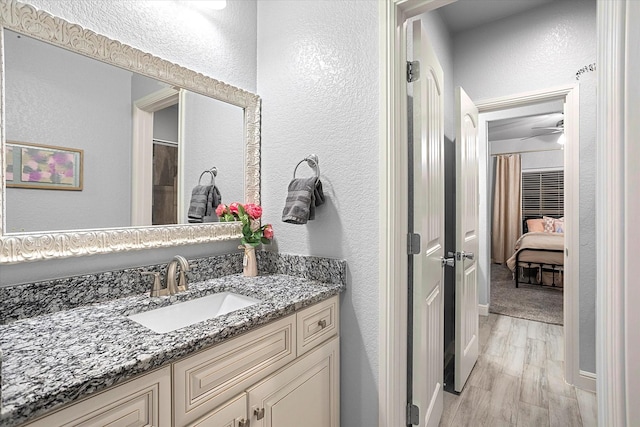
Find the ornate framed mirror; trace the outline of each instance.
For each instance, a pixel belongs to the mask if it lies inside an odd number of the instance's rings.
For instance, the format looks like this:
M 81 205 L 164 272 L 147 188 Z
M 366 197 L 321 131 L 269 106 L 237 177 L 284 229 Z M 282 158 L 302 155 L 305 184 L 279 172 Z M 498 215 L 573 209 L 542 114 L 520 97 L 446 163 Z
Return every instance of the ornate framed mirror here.
M 2 77 L 0 139 L 1 179 L 0 263 L 12 263 L 221 241 L 241 237 L 239 223 L 200 222 L 188 223 L 186 214 L 192 187 L 198 184 L 203 173 L 215 169 L 224 202 L 260 203 L 260 98 L 256 95 L 172 63 L 21 3 L 1 2 L 0 7 L 3 70 Z M 161 198 L 155 173 L 155 146 L 173 145 L 155 135 L 161 112 L 177 118 L 175 184 L 174 206 L 161 205 L 160 212 L 176 209 L 175 220 L 156 220 L 150 212 Z M 119 104 L 125 108 L 106 112 L 107 104 Z M 237 125 L 232 131 L 225 127 L 224 117 Z M 124 122 L 111 121 L 112 114 L 124 117 Z M 59 191 L 68 180 L 72 191 Z M 86 99 L 80 95 L 96 90 Z M 110 87 L 117 79 L 124 84 Z M 74 84 L 67 87 L 58 78 Z M 32 63 L 45 58 L 48 62 Z M 204 125 L 218 125 L 213 129 Z

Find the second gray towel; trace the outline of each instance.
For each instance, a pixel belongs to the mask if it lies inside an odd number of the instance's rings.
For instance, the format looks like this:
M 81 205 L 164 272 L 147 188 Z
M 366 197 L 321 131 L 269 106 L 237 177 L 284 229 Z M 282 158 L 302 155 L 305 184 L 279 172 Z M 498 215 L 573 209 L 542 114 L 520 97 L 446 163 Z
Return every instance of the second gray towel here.
M 294 179 L 290 182 L 286 201 L 282 216 L 282 221 L 294 224 L 305 224 L 309 220 L 313 220 L 315 216 L 315 208 L 324 202 L 324 196 L 319 178 L 315 177 L 309 178 L 298 178 Z
M 210 185 L 198 185 L 193 188 L 188 211 L 188 222 L 193 223 L 200 223 L 204 221 L 204 217 L 208 217 L 212 216 L 213 211 L 218 204 L 221 203 L 221 196 L 219 191 L 216 186 Z

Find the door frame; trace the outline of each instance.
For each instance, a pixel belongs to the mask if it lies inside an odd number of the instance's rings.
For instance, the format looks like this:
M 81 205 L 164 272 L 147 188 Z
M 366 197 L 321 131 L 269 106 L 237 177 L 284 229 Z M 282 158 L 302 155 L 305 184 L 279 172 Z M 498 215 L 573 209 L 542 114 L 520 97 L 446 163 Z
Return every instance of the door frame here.
M 633 314 L 624 312 L 625 276 L 630 277 L 633 272 L 625 254 L 638 253 L 638 241 L 630 242 L 625 241 L 626 223 L 607 219 L 620 219 L 621 211 L 638 212 L 637 206 L 625 203 L 632 191 L 628 184 L 635 182 L 632 176 L 624 174 L 625 153 L 635 154 L 632 143 L 640 138 L 640 130 L 625 120 L 625 113 L 638 105 L 638 97 L 625 93 L 625 79 L 633 80 L 632 68 L 640 66 L 637 53 L 627 49 L 624 38 L 634 30 L 625 25 L 627 16 L 639 15 L 629 2 L 613 2 L 597 0 L 598 89 L 597 136 L 597 181 L 598 219 L 596 227 L 598 244 L 597 255 L 597 364 L 598 420 L 600 425 L 624 425 L 624 420 L 631 417 L 633 408 L 627 408 L 626 389 L 638 385 L 626 383 L 625 355 L 637 357 L 638 349 L 626 347 L 625 335 L 625 324 L 631 324 Z M 448 0 L 388 0 L 379 2 L 379 65 L 380 69 L 379 174 L 380 201 L 379 206 L 379 368 L 379 426 L 405 425 L 406 417 L 406 320 L 407 264 L 405 255 L 407 242 L 406 207 L 407 203 L 407 177 L 403 168 L 406 157 L 406 109 L 403 84 L 405 53 L 402 29 L 406 19 L 452 2 Z
M 167 87 L 146 96 L 134 102 L 132 109 L 132 130 L 133 134 L 132 141 L 132 165 L 136 165 L 131 175 L 132 191 L 131 205 L 132 209 L 131 226 L 148 226 L 152 224 L 152 197 L 149 193 L 149 189 L 153 187 L 153 143 L 153 124 L 154 112 L 182 102 L 180 98 L 180 93 L 185 91 Z M 183 114 L 181 111 L 179 119 L 178 164 L 183 158 L 180 129 L 183 128 Z M 183 168 L 179 165 L 178 188 L 178 202 L 182 199 L 180 192 L 182 180 L 180 174 Z M 177 212 L 181 212 L 180 204 Z
M 637 73 L 640 68 L 640 54 L 636 40 L 640 32 L 636 26 L 626 24 L 640 20 L 640 8 L 636 1 L 597 1 L 597 86 L 597 114 L 596 213 L 598 220 L 596 224 L 597 259 L 596 344 L 597 391 L 598 401 L 598 426 L 630 426 L 640 418 L 640 408 L 632 400 L 640 390 L 640 379 L 635 374 L 640 358 L 640 342 L 636 328 L 640 319 L 637 307 L 640 294 L 633 282 L 637 273 L 634 263 L 635 256 L 640 250 L 637 227 L 634 223 L 640 211 L 637 195 L 640 178 L 636 168 L 640 158 L 637 142 L 640 137 L 640 126 L 636 125 L 637 115 L 640 110 L 640 98 L 637 94 Z
M 380 62 L 379 167 L 380 208 L 379 215 L 379 347 L 379 405 L 378 412 L 379 426 L 406 426 L 407 382 L 407 304 L 408 278 L 407 233 L 408 179 L 406 171 L 406 162 L 408 158 L 407 139 L 406 34 L 404 28 L 407 19 L 455 1 L 451 0 L 379 0 L 379 58 Z
M 563 298 L 565 368 L 564 373 L 565 381 L 584 389 L 595 391 L 595 378 L 593 374 L 580 371 L 579 366 L 579 250 L 580 246 L 579 231 L 579 196 L 579 85 L 573 84 L 507 96 L 476 102 L 480 115 L 480 150 L 481 154 L 480 163 L 484 165 L 484 176 L 481 180 L 480 195 L 480 206 L 484 206 L 481 214 L 487 225 L 490 219 L 490 209 L 489 190 L 486 185 L 489 181 L 487 130 L 488 113 L 519 107 L 526 107 L 538 103 L 560 100 L 564 100 L 565 129 L 566 141 L 564 149 L 565 203 L 564 215 L 566 219 L 565 246 L 569 251 L 569 262 L 565 264 Z M 480 252 L 486 255 L 490 254 L 490 239 L 486 238 L 490 226 L 486 225 L 484 247 Z M 485 271 L 490 271 L 490 257 L 482 257 Z M 490 292 L 490 283 L 487 279 L 487 292 Z

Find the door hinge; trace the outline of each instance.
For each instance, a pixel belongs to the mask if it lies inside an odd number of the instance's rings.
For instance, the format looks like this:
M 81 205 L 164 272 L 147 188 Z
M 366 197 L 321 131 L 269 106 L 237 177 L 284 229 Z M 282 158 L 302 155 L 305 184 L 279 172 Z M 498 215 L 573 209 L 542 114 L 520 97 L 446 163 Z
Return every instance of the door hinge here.
M 419 408 L 415 405 L 408 403 L 407 406 L 407 424 L 410 425 L 419 425 L 420 423 Z
M 420 77 L 420 63 L 417 61 L 407 61 L 407 80 L 409 83 L 417 81 Z
M 407 242 L 408 248 L 407 248 L 409 256 L 410 255 L 416 255 L 420 254 L 421 238 L 419 234 L 415 233 L 409 233 Z

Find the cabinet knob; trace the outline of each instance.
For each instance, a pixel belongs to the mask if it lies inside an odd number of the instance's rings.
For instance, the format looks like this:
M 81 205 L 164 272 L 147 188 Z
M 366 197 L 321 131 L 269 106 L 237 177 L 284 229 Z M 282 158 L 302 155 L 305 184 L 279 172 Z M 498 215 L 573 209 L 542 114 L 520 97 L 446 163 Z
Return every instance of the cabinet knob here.
M 249 427 L 249 421 L 243 418 L 238 420 L 237 427 Z
M 258 409 L 254 409 L 254 415 L 255 415 L 257 420 L 262 420 L 260 419 L 264 418 L 265 410 L 264 408 L 260 408 Z
M 318 321 L 318 326 L 322 329 L 324 329 L 327 325 L 327 323 L 325 319 L 321 319 L 323 320 Z

